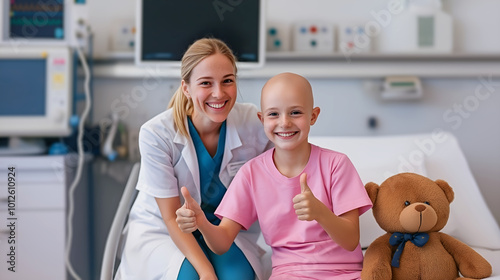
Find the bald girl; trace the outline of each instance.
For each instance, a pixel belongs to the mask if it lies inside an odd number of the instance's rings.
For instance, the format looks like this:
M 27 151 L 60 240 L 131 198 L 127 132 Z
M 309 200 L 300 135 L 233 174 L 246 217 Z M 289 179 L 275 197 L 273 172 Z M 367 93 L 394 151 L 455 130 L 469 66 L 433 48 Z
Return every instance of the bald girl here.
M 312 110 L 313 106 L 313 97 L 312 88 L 308 80 L 298 74 L 286 72 L 277 75 L 268 80 L 265 84 L 262 89 L 261 96 L 261 108 L 264 108 L 266 104 L 262 103 L 268 98 L 276 98 L 281 100 L 284 102 L 288 101 L 292 97 L 291 94 L 293 92 L 303 97 L 299 100 L 296 101 L 302 105 Z M 272 97 L 269 97 L 270 93 L 272 93 Z
M 302 171 L 309 158 L 310 148 L 308 141 L 308 135 L 311 127 L 316 121 L 321 109 L 317 107 L 313 108 L 313 95 L 310 83 L 303 77 L 297 74 L 291 73 L 282 73 L 273 77 L 267 81 L 262 90 L 261 97 L 261 112 L 257 113 L 259 118 L 263 124 L 266 135 L 275 145 L 275 162 L 282 173 L 286 176 L 293 177 Z M 295 160 L 289 161 L 292 156 Z

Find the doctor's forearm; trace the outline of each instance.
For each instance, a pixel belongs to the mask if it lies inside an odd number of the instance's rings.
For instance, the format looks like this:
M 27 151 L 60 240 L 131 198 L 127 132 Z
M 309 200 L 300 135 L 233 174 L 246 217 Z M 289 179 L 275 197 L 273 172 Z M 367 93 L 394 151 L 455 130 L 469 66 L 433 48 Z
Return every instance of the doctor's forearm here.
M 184 233 L 179 230 L 177 223 L 175 221 L 166 223 L 169 233 L 172 239 L 176 245 L 193 266 L 200 276 L 204 274 L 215 274 L 214 270 L 212 265 L 202 250 L 194 237 L 191 233 Z
M 174 197 L 170 198 L 155 198 L 159 207 L 163 219 L 167 228 L 169 234 L 175 244 L 193 266 L 201 278 L 205 275 L 215 276 L 215 272 L 213 267 L 207 258 L 192 234 L 182 232 L 179 228 L 176 221 L 176 215 L 175 211 L 181 206 L 179 197 Z

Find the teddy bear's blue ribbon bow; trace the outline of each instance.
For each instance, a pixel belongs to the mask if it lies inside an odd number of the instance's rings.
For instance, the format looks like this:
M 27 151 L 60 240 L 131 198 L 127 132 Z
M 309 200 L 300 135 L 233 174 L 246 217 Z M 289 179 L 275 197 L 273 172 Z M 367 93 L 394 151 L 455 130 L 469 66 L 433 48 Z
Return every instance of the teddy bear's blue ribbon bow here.
M 429 240 L 429 235 L 426 233 L 417 233 L 413 234 L 396 232 L 391 235 L 389 243 L 393 246 L 399 245 L 394 254 L 391 264 L 394 267 L 399 267 L 399 261 L 406 242 L 410 241 L 417 246 L 420 247 L 424 246 Z

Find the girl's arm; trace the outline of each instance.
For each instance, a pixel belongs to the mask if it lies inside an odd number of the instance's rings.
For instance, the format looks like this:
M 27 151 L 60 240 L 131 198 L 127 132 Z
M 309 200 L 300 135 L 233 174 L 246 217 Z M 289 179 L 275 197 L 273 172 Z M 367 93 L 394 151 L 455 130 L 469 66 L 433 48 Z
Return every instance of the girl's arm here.
M 305 173 L 300 176 L 301 188 L 302 192 L 293 198 L 295 212 L 300 220 L 309 221 L 316 220 L 334 241 L 346 250 L 353 251 L 358 246 L 360 237 L 359 228 L 359 216 L 358 209 L 354 209 L 339 216 L 336 215 L 321 202 L 317 199 L 309 188 L 306 181 L 306 175 Z
M 358 209 L 354 209 L 339 216 L 337 216 L 327 208 L 325 207 L 326 210 L 324 214 L 319 216 L 316 220 L 323 227 L 330 237 L 338 244 L 345 249 L 351 251 L 355 250 L 359 243 L 360 236 L 359 229 L 359 218 Z
M 186 187 L 182 187 L 181 192 L 185 199 L 185 204 L 176 211 L 177 219 L 176 219 L 178 227 L 182 232 L 189 233 L 199 229 L 210 249 L 215 253 L 221 255 L 228 251 L 242 227 L 236 222 L 227 218 L 223 218 L 218 226 L 212 224 L 207 220 L 205 215 L 198 203 L 192 198 Z
M 199 275 L 201 279 L 217 279 L 213 266 L 207 258 L 192 234 L 188 234 L 181 231 L 177 225 L 176 220 L 176 211 L 180 206 L 180 201 L 179 197 L 174 197 L 170 198 L 155 198 L 160 210 L 163 219 L 170 235 L 174 243 L 185 256 L 193 266 Z

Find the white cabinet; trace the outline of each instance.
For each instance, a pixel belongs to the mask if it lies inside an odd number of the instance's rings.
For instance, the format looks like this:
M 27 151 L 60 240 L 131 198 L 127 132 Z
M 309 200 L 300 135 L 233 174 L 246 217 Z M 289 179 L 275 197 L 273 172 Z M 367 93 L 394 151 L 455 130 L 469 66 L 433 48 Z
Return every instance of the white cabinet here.
M 30 156 L 26 157 L 0 157 L 0 279 L 24 280 L 31 279 L 41 279 L 62 280 L 66 279 L 66 271 L 64 259 L 65 251 L 66 214 L 67 188 L 70 183 L 71 168 L 67 167 L 71 157 L 65 156 Z

